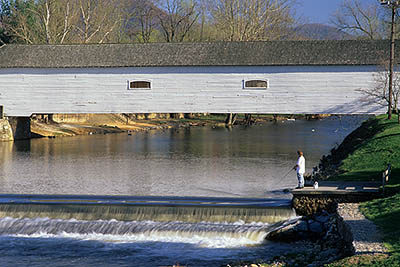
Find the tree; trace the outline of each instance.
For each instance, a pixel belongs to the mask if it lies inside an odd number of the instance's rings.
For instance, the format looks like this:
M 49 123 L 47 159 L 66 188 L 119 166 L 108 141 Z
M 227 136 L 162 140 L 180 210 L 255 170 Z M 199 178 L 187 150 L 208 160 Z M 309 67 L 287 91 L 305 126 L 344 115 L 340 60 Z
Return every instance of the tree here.
M 378 3 L 368 5 L 360 1 L 362 0 L 344 0 L 338 9 L 333 15 L 331 21 L 338 29 L 350 33 L 358 38 L 371 39 L 382 39 L 386 37 L 388 33 L 388 25 L 384 23 L 386 14 L 382 9 Z
M 73 8 L 73 4 L 71 0 L 43 0 L 38 2 L 36 9 L 32 9 L 32 12 L 38 17 L 38 21 L 45 37 L 45 42 L 48 44 L 63 44 L 73 28 L 72 24 L 74 19 Z
M 371 100 L 383 106 L 387 107 L 389 103 L 389 89 L 388 91 L 389 83 L 389 62 L 385 62 L 380 65 L 378 69 L 374 74 L 374 79 L 375 85 L 373 88 L 363 89 L 359 90 L 366 96 L 368 100 Z M 392 105 L 392 109 L 398 113 L 399 113 L 399 108 L 398 104 L 400 95 L 400 71 L 393 71 L 393 85 L 392 96 L 393 100 Z M 399 68 L 397 67 L 395 70 Z
M 33 14 L 31 10 L 35 8 L 36 5 L 34 1 L 20 1 L 15 0 L 11 1 L 2 1 L 2 12 L 1 21 L 3 29 L 3 32 L 7 33 L 10 37 L 10 41 L 14 42 L 31 43 L 39 43 L 41 38 L 40 29 L 38 29 L 38 18 Z
M 78 36 L 79 43 L 103 43 L 112 39 L 111 35 L 115 30 L 120 23 L 120 19 L 118 15 L 119 8 L 120 6 L 114 1 L 108 0 L 104 1 L 90 0 L 79 0 L 78 4 L 79 10 L 78 20 L 75 24 L 74 27 Z
M 11 34 L 16 41 L 31 44 L 45 43 L 49 44 L 64 43 L 72 28 L 72 23 L 73 17 L 71 0 L 56 0 L 26 1 L 20 1 L 16 0 L 10 3 L 8 17 L 4 18 L 5 27 Z
M 3 3 L 8 2 L 7 9 L 7 13 L 3 12 L 2 23 L 5 30 L 9 32 L 15 42 L 31 44 L 52 44 L 75 43 L 101 43 L 111 39 L 110 36 L 120 21 L 116 17 L 118 5 L 114 1 L 108 0 L 104 1 L 84 0 L 15 0 L 11 1 L 3 1 Z
M 11 42 L 12 35 L 11 37 L 10 33 L 7 30 L 5 24 L 5 19 L 9 17 L 10 13 L 10 3 L 9 1 L 1 0 L 0 3 L 0 46 L 1 46 L 7 43 Z
M 185 38 L 194 25 L 197 21 L 199 17 L 200 13 L 196 10 L 196 2 L 189 0 L 162 0 L 158 2 L 159 7 L 164 10 L 165 13 L 161 13 L 157 15 L 160 26 L 162 30 L 163 35 L 166 42 L 183 42 Z
M 162 12 L 156 5 L 153 0 L 137 0 L 133 2 L 131 1 L 125 1 L 123 8 L 123 24 L 121 30 L 127 33 L 131 40 L 137 40 L 135 41 L 146 43 L 151 42 L 155 33 L 158 31 L 157 27 L 158 19 L 158 15 Z
M 216 0 L 210 3 L 210 12 L 215 24 L 215 26 L 220 34 L 222 40 L 229 41 L 247 41 L 270 40 L 276 40 L 288 38 L 293 34 L 293 29 L 296 22 L 293 12 L 295 2 L 292 0 L 284 0 L 280 1 L 272 0 Z

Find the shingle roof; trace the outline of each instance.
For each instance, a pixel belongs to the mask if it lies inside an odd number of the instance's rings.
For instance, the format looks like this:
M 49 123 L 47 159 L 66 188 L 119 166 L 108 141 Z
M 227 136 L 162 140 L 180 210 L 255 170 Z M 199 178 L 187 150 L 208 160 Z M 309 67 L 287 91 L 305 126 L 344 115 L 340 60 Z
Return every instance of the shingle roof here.
M 204 43 L 160 43 L 138 44 L 101 44 L 79 45 L 6 45 L 0 48 L 0 68 L 59 68 L 112 67 L 171 66 L 266 66 L 276 65 L 280 66 L 293 65 L 376 65 L 389 57 L 389 41 L 385 40 L 374 41 L 370 40 L 344 40 L 342 41 L 282 41 L 260 42 L 226 42 Z

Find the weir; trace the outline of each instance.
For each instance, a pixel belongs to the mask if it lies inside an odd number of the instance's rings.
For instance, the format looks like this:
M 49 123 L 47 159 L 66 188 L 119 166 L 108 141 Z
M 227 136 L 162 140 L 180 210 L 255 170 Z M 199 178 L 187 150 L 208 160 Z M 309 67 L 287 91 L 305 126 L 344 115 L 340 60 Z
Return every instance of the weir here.
M 27 218 L 38 218 L 90 220 L 147 221 L 145 220 L 161 222 L 177 221 L 194 223 L 199 222 L 221 222 L 234 223 L 240 221 L 246 223 L 260 222 L 270 224 L 285 221 L 296 216 L 289 200 L 249 198 L 222 198 L 200 197 L 158 197 L 146 196 L 140 197 L 118 196 L 83 196 L 61 195 L 0 195 L 0 217 Z
M 203 222 L 198 223 L 170 222 L 136 221 L 131 221 L 127 222 L 112 220 L 100 220 L 92 221 L 51 219 L 47 218 L 27 219 L 28 218 L 20 219 L 7 217 L 0 219 L 0 236 L 40 237 L 67 238 L 98 240 L 140 242 L 157 241 L 172 242 L 195 243 L 204 247 L 213 247 L 217 246 L 230 247 L 246 245 L 254 245 L 264 243 L 268 233 L 282 226 L 284 223 L 270 224 L 219 223 Z

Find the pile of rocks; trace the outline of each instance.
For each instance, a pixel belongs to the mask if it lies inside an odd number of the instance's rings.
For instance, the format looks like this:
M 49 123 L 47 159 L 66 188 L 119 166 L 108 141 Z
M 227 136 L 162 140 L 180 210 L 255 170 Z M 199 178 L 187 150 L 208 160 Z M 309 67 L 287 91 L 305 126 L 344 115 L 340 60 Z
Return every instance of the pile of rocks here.
M 281 262 L 294 266 L 298 263 L 303 265 L 307 263 L 311 266 L 317 266 L 334 261 L 340 258 L 355 254 L 354 253 L 354 248 L 352 244 L 353 237 L 348 227 L 337 213 L 329 213 L 325 211 L 315 215 L 299 218 L 290 222 L 276 230 L 268 234 L 267 239 L 272 241 L 287 242 L 293 242 L 306 240 L 313 244 L 312 248 L 305 252 L 297 255 L 291 255 L 289 258 L 287 255 L 278 257 L 274 259 L 274 263 Z
M 337 200 L 331 197 L 314 196 L 310 196 L 306 195 L 302 196 L 295 195 L 292 201 L 292 205 L 298 215 L 303 216 L 311 217 L 311 218 L 315 217 L 315 214 L 325 214 L 326 212 L 331 213 L 336 213 L 337 207 Z

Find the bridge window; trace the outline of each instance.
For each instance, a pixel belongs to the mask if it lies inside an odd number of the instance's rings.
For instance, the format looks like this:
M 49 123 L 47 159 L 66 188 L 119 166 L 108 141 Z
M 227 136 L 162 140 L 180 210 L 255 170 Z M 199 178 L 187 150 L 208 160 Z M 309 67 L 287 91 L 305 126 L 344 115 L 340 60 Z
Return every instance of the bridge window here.
M 257 90 L 257 89 L 261 90 L 265 90 L 265 89 L 269 88 L 269 81 L 266 79 L 256 79 L 252 80 L 244 80 L 243 89 L 253 89 Z
M 135 80 L 133 81 L 128 81 L 128 89 L 131 90 L 143 89 L 147 90 L 151 89 L 151 81 L 143 80 Z

